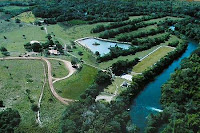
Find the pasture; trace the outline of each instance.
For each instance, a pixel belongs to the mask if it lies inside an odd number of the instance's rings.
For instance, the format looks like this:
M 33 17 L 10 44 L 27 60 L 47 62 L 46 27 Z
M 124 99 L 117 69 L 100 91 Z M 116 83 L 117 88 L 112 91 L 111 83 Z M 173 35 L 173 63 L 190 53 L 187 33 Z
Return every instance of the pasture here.
M 36 112 L 32 111 L 31 106 L 38 103 L 38 101 L 44 81 L 44 71 L 43 62 L 39 61 L 29 60 L 30 61 L 22 60 L 15 60 L 17 61 L 11 60 L 13 61 L 0 61 L 0 87 L 1 91 L 0 96 L 0 100 L 3 100 L 4 104 L 6 108 L 10 108 L 17 109 L 21 116 L 21 122 L 19 126 L 16 130 L 16 132 L 28 132 L 35 133 L 54 132 L 58 132 L 60 114 L 64 111 L 65 107 L 59 101 L 55 99 L 51 93 L 47 82 L 44 89 L 44 93 L 41 105 L 41 119 L 43 126 L 40 128 L 36 122 Z
M 74 74 L 70 77 L 69 78 L 55 83 L 54 85 L 56 90 L 59 95 L 65 98 L 73 99 L 77 100 L 79 99 L 81 94 L 91 85 L 94 83 L 94 80 L 97 74 L 98 70 L 95 68 L 85 65 L 83 65 L 82 69 Z
M 66 68 L 64 63 L 61 61 L 50 59 L 49 60 L 52 66 L 52 76 L 55 78 L 61 78 L 67 76 L 69 72 L 67 68 Z
M 145 58 L 140 62 L 136 65 L 134 66 L 132 71 L 136 73 L 141 73 L 147 69 L 148 68 L 152 66 L 153 65 L 168 53 L 174 50 L 174 48 L 168 47 L 163 47 L 159 48 L 154 52 Z

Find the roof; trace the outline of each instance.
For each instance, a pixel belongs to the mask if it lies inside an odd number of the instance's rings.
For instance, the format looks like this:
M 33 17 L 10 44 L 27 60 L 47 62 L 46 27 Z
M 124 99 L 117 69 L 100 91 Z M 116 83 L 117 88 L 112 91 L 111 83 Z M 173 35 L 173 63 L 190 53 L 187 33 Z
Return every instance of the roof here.
M 55 50 L 48 50 L 50 54 L 59 55 L 61 53 L 59 51 Z
M 34 40 L 33 40 L 29 42 L 31 43 L 29 44 L 39 43 L 41 42 Z

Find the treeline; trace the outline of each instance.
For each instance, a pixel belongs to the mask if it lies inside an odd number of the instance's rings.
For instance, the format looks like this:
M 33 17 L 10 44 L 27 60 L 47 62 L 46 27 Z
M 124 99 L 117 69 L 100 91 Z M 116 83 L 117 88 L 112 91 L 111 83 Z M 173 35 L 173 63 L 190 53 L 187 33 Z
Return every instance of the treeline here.
M 95 99 L 98 94 L 99 96 L 99 92 L 103 90 L 103 88 L 104 88 L 110 84 L 111 84 L 111 75 L 107 73 L 100 71 L 97 76 L 95 80 L 95 83 L 90 87 L 80 96 L 81 98 L 79 101 L 69 105 L 64 112 L 63 115 L 61 122 L 61 129 L 60 129 L 62 133 L 68 132 L 72 133 L 83 132 L 96 132 L 101 133 L 122 132 L 132 132 L 137 129 L 129 124 L 127 124 L 130 119 L 129 113 L 126 110 L 123 105 L 119 102 L 114 102 L 111 104 L 107 104 L 100 102 L 96 102 Z
M 199 108 L 200 102 L 200 93 L 199 89 L 200 77 L 199 78 L 200 72 L 200 49 L 197 49 L 189 58 L 182 61 L 181 63 L 181 67 L 172 74 L 170 80 L 166 83 L 163 85 L 162 90 L 161 101 L 163 105 L 165 110 L 167 110 L 168 114 L 168 115 L 165 119 L 165 121 L 163 121 L 163 113 L 152 116 L 151 120 L 149 122 L 148 127 L 146 131 L 149 133 L 153 133 L 159 130 L 159 128 L 163 126 L 165 124 L 164 128 L 162 132 L 164 133 L 173 132 L 179 133 L 188 132 L 192 132 L 196 133 L 200 131 L 200 126 L 199 128 L 200 122 L 199 120 L 200 116 L 200 106 Z M 157 123 L 161 123 L 159 124 L 157 126 Z
M 130 60 L 123 61 L 125 60 L 120 60 L 115 63 L 112 64 L 111 69 L 112 67 L 112 71 L 115 75 L 119 76 L 123 74 L 128 72 L 129 69 L 130 71 L 133 67 L 135 65 L 139 62 L 139 58 L 134 58 L 136 59 L 129 61 Z
M 24 12 L 30 11 L 31 9 L 27 7 L 28 8 L 17 9 L 13 10 L 9 10 L 8 12 L 8 10 L 0 9 L 0 12 L 4 12 L 6 14 L 10 14 L 12 18 L 13 17 L 16 16 Z
M 120 41 L 126 42 L 130 42 L 136 38 L 138 38 L 150 36 L 155 35 L 160 33 L 164 33 L 165 31 L 165 29 L 161 27 L 156 28 L 158 29 L 152 29 L 148 31 L 149 30 L 140 32 L 134 34 L 122 35 L 117 37 L 117 40 Z
M 177 30 L 188 37 L 189 38 L 191 38 L 199 42 L 200 42 L 200 20 L 197 20 L 199 19 L 188 17 L 190 18 L 185 19 L 181 21 L 176 24 L 175 25 L 175 29 Z
M 119 22 L 110 23 L 110 24 L 105 26 L 103 25 L 98 25 L 90 31 L 92 32 L 90 33 L 98 33 L 103 31 L 117 28 L 128 25 L 135 25 L 135 24 L 143 21 L 147 21 L 153 19 L 164 17 L 163 15 L 152 15 L 148 16 L 144 16 L 140 18 L 132 20 Z
M 32 1 L 23 2 L 21 1 L 3 1 L 0 3 L 0 7 L 9 6 L 34 6 L 36 3 Z
M 144 22 L 139 22 L 141 23 L 137 23 L 132 25 L 127 25 L 122 27 L 116 28 L 118 29 L 107 30 L 100 34 L 99 37 L 104 39 L 113 38 L 117 35 L 123 33 L 128 32 L 132 32 L 130 31 L 136 30 L 140 28 L 155 24 L 157 23 L 155 22 L 146 23 Z
M 132 46 L 128 49 L 123 49 L 117 46 L 109 48 L 110 50 L 110 52 L 109 53 L 104 55 L 105 56 L 99 56 L 97 59 L 98 62 L 102 62 L 106 61 L 111 60 L 120 56 L 134 55 L 137 52 L 146 50 L 154 46 L 159 45 L 159 44 L 164 42 L 169 39 L 170 35 L 171 34 L 165 34 L 165 35 L 160 37 L 154 38 L 148 38 L 145 40 L 135 40 L 131 42 L 135 45 L 140 44 L 142 44 L 137 46 L 138 47 Z

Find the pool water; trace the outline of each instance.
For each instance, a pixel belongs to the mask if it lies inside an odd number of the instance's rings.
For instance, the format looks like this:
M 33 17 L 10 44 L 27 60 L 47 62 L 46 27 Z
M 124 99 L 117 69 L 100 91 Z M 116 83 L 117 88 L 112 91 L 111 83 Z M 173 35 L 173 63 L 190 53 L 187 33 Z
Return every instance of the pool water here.
M 110 52 L 110 48 L 109 50 L 110 47 L 115 47 L 116 45 L 121 48 L 125 49 L 129 49 L 130 45 L 122 43 L 118 43 L 106 41 L 94 38 L 90 38 L 86 39 L 78 41 L 80 44 L 88 48 L 94 53 L 97 51 L 101 54 L 99 55 L 102 56 Z M 95 43 L 99 43 L 101 45 L 92 45 Z

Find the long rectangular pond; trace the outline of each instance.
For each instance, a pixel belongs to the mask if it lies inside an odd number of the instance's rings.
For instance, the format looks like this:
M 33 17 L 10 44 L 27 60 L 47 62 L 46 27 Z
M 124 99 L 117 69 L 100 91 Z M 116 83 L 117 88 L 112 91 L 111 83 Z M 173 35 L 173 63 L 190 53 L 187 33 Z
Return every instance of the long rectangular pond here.
M 126 43 L 122 43 L 114 42 L 96 38 L 84 38 L 86 39 L 81 39 L 77 41 L 78 43 L 92 51 L 94 54 L 97 50 L 99 52 L 100 56 L 102 56 L 110 52 L 110 48 L 109 50 L 110 47 L 115 47 L 116 45 L 121 48 L 124 49 L 129 49 L 130 45 Z M 95 45 L 95 43 L 97 44 L 99 45 Z

